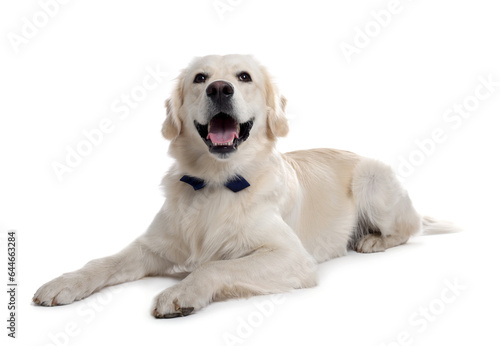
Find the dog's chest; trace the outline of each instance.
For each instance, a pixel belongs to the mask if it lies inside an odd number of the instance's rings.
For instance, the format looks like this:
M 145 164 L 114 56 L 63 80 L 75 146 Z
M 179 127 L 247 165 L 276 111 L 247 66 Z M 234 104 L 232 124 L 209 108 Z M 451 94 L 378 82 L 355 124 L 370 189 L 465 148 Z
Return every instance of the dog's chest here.
M 251 228 L 248 222 L 248 215 L 251 209 L 251 202 L 246 199 L 245 190 L 235 193 L 229 190 L 213 187 L 207 187 L 197 191 L 191 191 L 175 201 L 175 205 L 170 204 L 169 212 L 170 218 L 173 222 L 172 229 L 176 234 L 176 238 L 181 240 L 181 246 L 186 254 L 185 261 L 189 263 L 201 263 L 206 261 L 239 257 L 249 250 L 249 244 L 245 244 L 251 237 Z

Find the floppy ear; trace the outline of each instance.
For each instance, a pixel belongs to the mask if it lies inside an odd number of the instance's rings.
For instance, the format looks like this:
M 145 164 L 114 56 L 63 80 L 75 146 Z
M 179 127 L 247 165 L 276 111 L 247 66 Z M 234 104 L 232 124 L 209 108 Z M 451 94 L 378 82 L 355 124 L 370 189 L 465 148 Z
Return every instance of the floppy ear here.
M 179 115 L 179 111 L 182 105 L 183 101 L 183 93 L 182 86 L 183 84 L 184 70 L 179 77 L 176 86 L 173 91 L 171 97 L 165 101 L 166 111 L 167 115 L 162 127 L 162 133 L 164 137 L 168 140 L 173 140 L 180 134 L 182 126 L 182 122 Z
M 283 137 L 287 135 L 289 130 L 288 123 L 285 110 L 287 101 L 285 97 L 280 96 L 276 86 L 272 82 L 267 71 L 264 70 L 264 74 L 266 79 L 266 100 L 268 108 L 267 116 L 268 136 L 272 139 L 276 137 Z
M 271 133 L 276 137 L 284 137 L 288 134 L 289 130 L 288 121 L 286 117 L 286 113 L 285 110 L 287 101 L 284 96 L 275 97 L 274 106 L 274 110 L 272 107 L 268 115 L 268 126 Z

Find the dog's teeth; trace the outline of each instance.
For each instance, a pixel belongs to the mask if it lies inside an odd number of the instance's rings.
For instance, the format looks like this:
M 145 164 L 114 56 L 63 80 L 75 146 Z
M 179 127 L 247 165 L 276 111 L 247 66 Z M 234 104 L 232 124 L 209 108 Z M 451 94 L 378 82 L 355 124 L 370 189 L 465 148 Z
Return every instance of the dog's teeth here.
M 224 143 L 214 143 L 214 146 L 229 146 L 233 144 L 233 141 L 232 140 Z

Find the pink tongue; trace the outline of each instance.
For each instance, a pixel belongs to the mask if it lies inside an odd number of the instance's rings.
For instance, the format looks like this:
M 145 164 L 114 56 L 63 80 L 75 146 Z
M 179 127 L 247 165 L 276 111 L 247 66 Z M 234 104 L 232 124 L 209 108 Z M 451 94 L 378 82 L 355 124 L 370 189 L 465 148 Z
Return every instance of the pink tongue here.
M 207 137 L 209 139 L 214 143 L 220 144 L 229 142 L 233 141 L 234 138 L 238 138 L 237 129 L 237 125 L 235 121 L 230 118 L 213 118 L 210 124 L 210 131 Z

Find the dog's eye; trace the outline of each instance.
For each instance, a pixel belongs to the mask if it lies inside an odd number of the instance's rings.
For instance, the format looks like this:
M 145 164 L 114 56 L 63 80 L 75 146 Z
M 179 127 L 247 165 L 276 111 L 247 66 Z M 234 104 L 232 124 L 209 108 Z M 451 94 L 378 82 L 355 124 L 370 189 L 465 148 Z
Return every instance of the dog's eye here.
M 195 77 L 193 83 L 204 83 L 206 81 L 207 77 L 207 75 L 202 73 L 198 73 Z
M 238 74 L 238 79 L 243 82 L 251 82 L 252 80 L 250 75 L 246 72 L 242 72 Z

